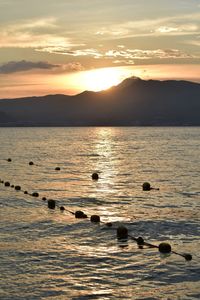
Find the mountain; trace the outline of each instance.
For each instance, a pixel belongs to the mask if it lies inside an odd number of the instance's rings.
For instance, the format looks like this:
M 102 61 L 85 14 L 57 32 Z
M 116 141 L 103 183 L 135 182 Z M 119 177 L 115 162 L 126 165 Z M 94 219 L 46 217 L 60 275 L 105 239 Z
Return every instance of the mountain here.
M 195 82 L 169 80 L 165 81 L 149 80 L 141 80 L 140 78 L 132 77 L 126 79 L 118 85 L 104 91 L 96 92 L 86 91 L 80 94 L 74 96 L 60 95 L 50 95 L 39 97 L 32 97 L 13 99 L 4 99 L 0 100 L 0 126 L 137 126 L 196 126 L 200 126 L 200 84 Z

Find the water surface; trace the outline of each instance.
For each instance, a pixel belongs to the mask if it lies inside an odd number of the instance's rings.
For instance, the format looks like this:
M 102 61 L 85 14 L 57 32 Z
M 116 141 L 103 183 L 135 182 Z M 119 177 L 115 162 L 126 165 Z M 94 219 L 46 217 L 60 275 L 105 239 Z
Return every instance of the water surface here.
M 15 185 L 19 185 L 30 193 L 37 191 L 41 197 L 35 198 L 0 184 L 1 239 L 0 252 L 1 259 L 0 272 L 0 299 L 106 299 L 200 299 L 200 257 L 199 253 L 200 187 L 199 173 L 200 141 L 200 128 L 99 128 L 0 128 L 0 179 Z M 181 257 L 173 254 L 164 258 L 156 249 L 139 249 L 131 239 L 126 244 L 116 240 L 116 228 L 121 224 L 125 225 L 133 237 L 143 236 L 145 240 L 156 245 L 164 241 L 169 242 L 175 251 L 190 253 L 194 256 L 192 262 L 187 262 Z M 49 210 L 46 202 L 41 200 L 42 196 L 57 200 L 58 207 L 62 205 L 71 211 L 82 210 L 89 216 L 96 214 L 100 215 L 103 222 L 113 222 L 113 227 L 109 228 L 104 225 L 91 224 L 89 220 L 78 220 L 68 212 L 61 213 L 59 209 Z M 143 192 L 141 186 L 144 181 L 148 181 L 160 191 Z M 90 176 L 94 172 L 99 172 L 99 181 L 93 181 Z M 33 161 L 35 165 L 29 166 L 29 161 Z M 60 171 L 56 171 L 54 167 L 60 167 Z M 12 163 L 6 160 L 12 157 Z

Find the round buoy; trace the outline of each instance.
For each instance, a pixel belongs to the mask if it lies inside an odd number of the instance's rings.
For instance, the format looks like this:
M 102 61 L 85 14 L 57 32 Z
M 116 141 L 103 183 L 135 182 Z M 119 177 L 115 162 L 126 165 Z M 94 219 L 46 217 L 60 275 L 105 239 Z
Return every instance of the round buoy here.
M 160 243 L 158 248 L 161 253 L 166 253 L 164 254 L 169 253 L 171 252 L 171 245 L 167 243 L 163 242 L 164 243 Z
M 64 211 L 65 209 L 64 205 L 63 207 L 62 205 L 60 208 L 60 211 Z
M 33 165 L 35 164 L 31 161 L 30 160 L 29 165 Z
M 55 170 L 60 170 L 60 167 L 56 167 Z
M 145 191 L 150 191 L 151 190 L 151 186 L 149 182 L 144 182 L 142 186 L 144 192 Z
M 3 184 L 7 187 L 11 186 L 10 185 L 10 182 L 6 182 Z
M 84 214 L 85 215 L 83 211 L 76 211 L 75 214 L 75 218 L 84 218 Z
M 92 215 L 90 218 L 90 221 L 94 223 L 99 223 L 100 221 L 100 216 L 96 215 Z
M 32 195 L 34 197 L 39 197 L 39 193 L 37 192 L 33 192 Z
M 144 239 L 142 237 L 138 237 L 137 240 L 137 244 L 140 245 L 144 245 Z
M 26 191 L 24 191 L 24 194 L 28 194 L 28 192 Z
M 13 160 L 10 158 L 8 158 L 7 161 L 10 162 Z
M 99 178 L 99 177 L 98 173 L 93 173 L 92 176 L 93 181 L 94 180 L 98 180 Z
M 15 190 L 19 190 L 17 191 L 21 190 L 21 187 L 17 185 L 16 187 L 15 185 Z
M 11 188 L 14 188 L 14 185 L 11 185 Z
M 42 197 L 42 200 L 45 201 L 47 200 L 46 197 Z
M 55 209 L 56 204 L 55 200 L 49 199 L 48 202 L 48 208 L 53 209 Z
M 128 237 L 128 229 L 124 226 L 119 226 L 117 229 L 117 235 L 118 239 L 127 239 Z
M 184 254 L 184 256 L 187 261 L 191 261 L 192 259 L 192 255 L 190 254 Z
M 113 224 L 111 222 L 107 222 L 106 225 L 108 227 L 112 227 Z

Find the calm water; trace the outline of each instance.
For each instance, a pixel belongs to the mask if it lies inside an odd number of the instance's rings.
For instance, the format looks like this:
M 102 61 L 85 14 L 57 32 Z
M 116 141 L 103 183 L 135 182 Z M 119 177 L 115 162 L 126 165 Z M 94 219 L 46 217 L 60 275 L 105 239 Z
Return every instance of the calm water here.
M 0 254 L 1 258 L 0 273 L 0 299 L 98 299 L 102 300 L 113 299 L 200 299 L 200 256 L 199 252 L 200 188 L 199 172 L 200 142 L 200 128 L 0 128 L 0 179 L 15 185 L 19 185 L 30 193 L 38 191 L 41 197 L 35 198 L 0 184 L 1 237 Z M 156 245 L 163 241 L 169 242 L 174 250 L 183 253 L 187 252 L 193 254 L 193 261 L 187 262 L 179 255 L 161 256 L 156 249 L 138 249 L 137 245 L 130 239 L 127 244 L 116 240 L 116 229 L 121 223 L 128 228 L 130 234 L 136 237 L 143 236 L 145 240 Z M 98 213 L 104 222 L 113 222 L 113 227 L 109 228 L 102 224 L 98 225 L 92 224 L 88 219 L 79 220 L 66 211 L 62 213 L 59 209 L 49 210 L 46 202 L 41 200 L 43 196 L 56 200 L 59 206 L 63 205 L 71 211 L 82 210 L 90 216 Z M 155 187 L 159 187 L 161 191 L 142 192 L 141 184 L 147 180 Z M 99 181 L 91 181 L 92 172 L 99 172 L 100 177 Z M 30 167 L 28 161 L 32 161 L 36 164 Z M 60 167 L 61 171 L 55 171 L 55 167 Z M 11 156 L 12 162 L 5 161 Z

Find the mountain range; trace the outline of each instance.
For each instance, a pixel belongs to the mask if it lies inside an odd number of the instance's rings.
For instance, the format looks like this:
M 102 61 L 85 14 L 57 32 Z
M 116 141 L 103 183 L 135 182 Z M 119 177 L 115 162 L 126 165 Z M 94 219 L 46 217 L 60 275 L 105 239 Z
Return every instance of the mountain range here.
M 188 81 L 166 80 L 167 81 L 149 80 L 144 80 L 134 77 L 126 79 L 116 86 L 111 87 L 110 89 L 98 92 L 86 91 L 74 96 L 71 96 L 59 94 L 36 97 L 31 97 L 12 99 L 0 99 L 0 126 L 200 126 L 200 84 Z

